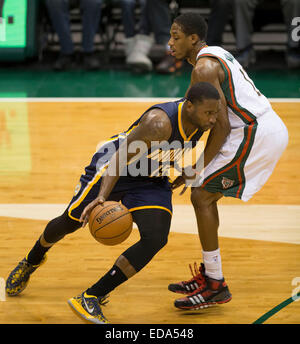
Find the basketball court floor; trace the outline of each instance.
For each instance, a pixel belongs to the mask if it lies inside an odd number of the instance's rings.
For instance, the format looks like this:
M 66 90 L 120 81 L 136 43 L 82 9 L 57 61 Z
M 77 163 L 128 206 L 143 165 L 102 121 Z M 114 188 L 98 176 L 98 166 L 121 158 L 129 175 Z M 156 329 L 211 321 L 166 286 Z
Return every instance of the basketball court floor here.
M 139 236 L 136 227 L 128 239 L 120 245 L 111 247 L 99 244 L 90 235 L 88 229 L 80 229 L 57 244 L 48 252 L 48 262 L 34 273 L 26 290 L 17 297 L 7 297 L 4 293 L 4 282 L 10 272 L 34 244 L 48 221 L 62 212 L 72 196 L 79 177 L 88 163 L 99 142 L 126 129 L 148 106 L 166 99 L 140 98 L 100 98 L 96 99 L 78 98 L 3 98 L 0 102 L 1 153 L 0 206 L 0 275 L 1 279 L 0 302 L 0 324 L 81 324 L 80 320 L 68 309 L 67 300 L 84 290 L 101 277 L 124 250 L 138 240 Z M 300 102 L 296 99 L 272 99 L 272 105 L 285 122 L 289 130 L 289 145 L 270 179 L 261 191 L 247 203 L 233 199 L 223 199 L 220 203 L 220 243 L 224 274 L 233 295 L 232 302 L 200 311 L 182 311 L 175 308 L 172 303 L 179 296 L 167 290 L 168 283 L 190 279 L 189 264 L 201 260 L 201 251 L 193 210 L 189 200 L 189 191 L 179 197 L 179 191 L 174 191 L 174 214 L 168 244 L 142 271 L 111 293 L 109 302 L 103 310 L 111 324 L 248 324 L 256 322 L 278 324 L 300 324 L 300 302 L 293 296 L 300 291 L 300 181 L 299 125 Z

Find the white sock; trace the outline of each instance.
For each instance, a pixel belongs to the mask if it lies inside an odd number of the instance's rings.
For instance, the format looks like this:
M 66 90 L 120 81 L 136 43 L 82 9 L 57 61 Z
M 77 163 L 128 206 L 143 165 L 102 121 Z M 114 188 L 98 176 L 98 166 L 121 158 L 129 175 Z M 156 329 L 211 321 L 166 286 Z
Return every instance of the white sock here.
M 220 251 L 219 247 L 217 250 L 211 251 L 202 251 L 203 256 L 203 260 L 205 268 L 205 274 L 209 277 L 217 280 L 221 280 L 223 278 L 222 267 Z

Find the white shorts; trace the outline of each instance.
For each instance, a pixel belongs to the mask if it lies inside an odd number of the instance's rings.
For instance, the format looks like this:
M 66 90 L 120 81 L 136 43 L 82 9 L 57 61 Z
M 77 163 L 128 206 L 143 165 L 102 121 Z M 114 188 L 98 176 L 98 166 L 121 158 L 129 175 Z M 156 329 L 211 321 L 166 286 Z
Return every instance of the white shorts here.
M 233 128 L 220 151 L 204 170 L 204 180 L 201 187 L 210 192 L 220 192 L 227 196 L 239 198 L 247 202 L 266 182 L 272 173 L 280 157 L 288 144 L 288 132 L 286 127 L 278 115 L 273 110 L 258 118 L 256 122 L 241 128 Z

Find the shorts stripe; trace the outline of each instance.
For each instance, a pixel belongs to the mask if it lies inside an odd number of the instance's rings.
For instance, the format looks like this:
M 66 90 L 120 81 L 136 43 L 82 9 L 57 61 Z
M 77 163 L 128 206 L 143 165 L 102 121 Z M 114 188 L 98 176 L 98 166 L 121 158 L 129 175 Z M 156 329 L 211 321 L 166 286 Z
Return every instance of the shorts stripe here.
M 172 217 L 172 213 L 171 210 L 167 208 L 162 206 L 157 206 L 153 205 L 151 206 L 141 206 L 128 209 L 131 212 L 138 210 L 147 209 L 161 209 L 166 211 L 169 212 Z
M 210 182 L 215 178 L 228 171 L 236 166 L 237 170 L 238 176 L 239 187 L 236 193 L 235 197 L 240 198 L 245 184 L 244 175 L 242 168 L 244 167 L 246 160 L 251 150 L 253 144 L 256 131 L 257 123 L 255 122 L 246 127 L 245 128 L 245 135 L 243 140 L 238 150 L 238 153 L 241 149 L 241 153 L 237 154 L 235 158 L 228 164 L 212 174 L 206 178 L 201 186 L 203 188 Z
M 94 178 L 89 182 L 88 183 L 82 192 L 79 198 L 74 201 L 69 207 L 68 212 L 69 217 L 77 221 L 79 221 L 80 220 L 76 218 L 71 215 L 72 210 L 73 210 L 78 207 L 92 188 L 99 180 L 103 175 L 108 166 L 108 162 L 105 166 L 103 166 L 101 170 L 95 174 Z
M 243 169 L 252 147 L 254 141 L 257 125 L 256 116 L 251 113 L 246 109 L 240 106 L 237 101 L 235 97 L 235 93 L 234 84 L 231 71 L 225 60 L 224 60 L 218 56 L 211 54 L 204 54 L 199 56 L 199 58 L 204 57 L 212 57 L 217 58 L 223 68 L 226 78 L 221 86 L 227 101 L 227 105 L 232 109 L 234 113 L 242 119 L 247 125 L 244 132 L 244 138 L 235 156 L 231 162 L 207 177 L 201 187 L 205 187 L 210 181 L 224 173 L 236 167 L 236 170 L 238 182 L 238 189 L 233 197 L 241 198 L 241 196 L 245 186 L 245 178 L 244 174 Z

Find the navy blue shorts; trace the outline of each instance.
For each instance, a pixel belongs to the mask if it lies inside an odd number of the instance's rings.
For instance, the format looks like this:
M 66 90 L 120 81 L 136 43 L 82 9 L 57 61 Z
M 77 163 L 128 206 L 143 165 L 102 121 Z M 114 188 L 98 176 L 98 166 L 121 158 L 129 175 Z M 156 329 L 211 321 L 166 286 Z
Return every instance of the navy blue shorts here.
M 171 186 L 167 177 L 141 177 L 121 176 L 115 186 L 107 200 L 114 201 L 121 201 L 131 212 L 142 209 L 152 208 L 156 208 L 164 210 L 168 212 L 172 215 L 172 195 Z M 95 154 L 90 165 L 85 170 L 86 173 L 80 177 L 80 183 L 76 186 L 75 193 L 68 207 L 68 213 L 71 218 L 78 221 L 85 207 L 98 196 L 102 179 L 103 169 L 97 172 L 96 165 L 97 156 Z

